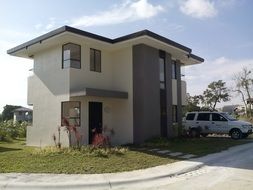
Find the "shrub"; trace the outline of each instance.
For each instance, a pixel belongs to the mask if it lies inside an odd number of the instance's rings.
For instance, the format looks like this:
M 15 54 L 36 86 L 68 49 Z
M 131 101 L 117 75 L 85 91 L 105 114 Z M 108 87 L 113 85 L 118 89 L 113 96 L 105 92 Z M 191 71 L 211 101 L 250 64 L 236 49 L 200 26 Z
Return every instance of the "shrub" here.
M 0 141 L 9 141 L 16 138 L 22 138 L 26 137 L 26 132 L 27 122 L 18 123 L 13 123 L 13 121 L 11 120 L 8 121 L 0 122 Z
M 120 156 L 125 154 L 128 150 L 128 148 L 119 147 L 107 148 L 99 148 L 92 146 L 80 146 L 82 147 L 72 148 L 74 147 L 66 148 L 62 148 L 60 149 L 56 147 L 48 147 L 35 149 L 32 151 L 32 155 L 36 155 L 49 156 L 59 154 L 61 154 L 78 155 L 82 154 L 80 155 L 95 157 L 104 157 L 106 158 L 110 156 L 111 155 L 115 155 Z

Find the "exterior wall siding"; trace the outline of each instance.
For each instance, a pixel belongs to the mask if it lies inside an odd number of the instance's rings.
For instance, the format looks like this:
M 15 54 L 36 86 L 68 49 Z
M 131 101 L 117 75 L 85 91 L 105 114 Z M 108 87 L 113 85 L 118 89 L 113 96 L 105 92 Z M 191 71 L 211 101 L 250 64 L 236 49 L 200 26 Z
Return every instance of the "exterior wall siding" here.
M 89 64 L 90 64 L 89 55 L 89 46 L 82 47 L 82 64 L 81 69 L 70 69 L 70 90 L 81 90 L 86 87 L 102 89 L 123 91 L 128 93 L 128 99 L 105 98 L 86 96 L 73 97 L 69 99 L 72 101 L 81 101 L 81 127 L 78 129 L 83 137 L 82 142 L 84 144 L 88 144 L 89 125 L 88 120 L 89 113 L 88 109 L 89 102 L 99 102 L 103 103 L 103 127 L 113 128 L 115 135 L 111 139 L 113 144 L 125 144 L 133 142 L 133 105 L 132 84 L 132 50 L 130 47 L 121 49 L 117 51 L 111 52 L 104 50 L 101 51 L 101 73 L 90 71 Z M 92 48 L 98 49 L 100 48 L 92 46 Z
M 176 92 L 173 85 L 172 74 L 172 59 L 170 54 L 166 53 L 166 83 L 167 107 L 167 137 L 171 137 L 173 136 L 172 123 L 173 125 L 172 118 L 172 110 L 173 98 L 176 96 L 173 96 L 173 93 L 177 93 Z
M 28 127 L 27 134 L 27 145 L 34 146 L 45 146 L 54 145 L 52 135 L 58 136 L 58 127 L 61 126 L 61 102 L 66 101 L 81 101 L 81 125 L 78 129 L 82 136 L 81 143 L 88 144 L 88 101 L 95 101 L 102 102 L 106 111 L 103 115 L 103 124 L 115 131 L 115 134 L 112 139 L 112 144 L 124 144 L 133 142 L 133 116 L 132 112 L 133 108 L 132 97 L 132 48 L 126 48 L 112 52 L 108 52 L 102 49 L 101 73 L 90 71 L 89 51 L 91 47 L 81 43 L 81 69 L 66 68 L 62 70 L 62 46 L 58 46 L 47 50 L 38 54 L 34 55 L 34 75 L 28 78 L 28 104 L 33 105 L 34 114 L 32 127 Z M 71 98 L 69 95 L 71 90 L 81 90 L 87 87 L 111 90 L 116 90 L 128 92 L 128 99 L 101 98 L 97 97 L 84 97 L 86 96 Z M 61 141 L 64 146 L 69 146 L 68 135 L 65 130 L 61 127 Z M 99 49 L 97 46 L 91 48 Z M 74 144 L 74 137 L 72 139 Z
M 149 138 L 160 136 L 160 93 L 159 70 L 159 51 L 156 49 L 149 46 L 142 44 L 133 46 L 133 121 L 134 129 L 133 133 L 134 137 L 134 143 L 139 143 Z
M 58 128 L 61 124 L 61 101 L 69 101 L 69 71 L 61 69 L 62 67 L 61 56 L 62 54 L 61 49 L 61 45 L 56 47 L 52 48 L 34 55 L 34 75 L 28 78 L 28 84 L 28 103 L 33 105 L 33 125 L 27 128 L 27 145 L 32 146 L 47 146 L 55 144 L 52 137 L 55 133 L 56 137 L 58 134 Z M 68 137 L 66 131 L 62 130 L 61 133 L 62 137 L 61 137 L 63 145 L 68 146 Z
M 177 60 L 176 63 L 176 70 L 177 86 L 177 110 L 178 126 L 181 126 L 182 124 L 182 92 L 181 77 L 181 64 L 179 60 Z

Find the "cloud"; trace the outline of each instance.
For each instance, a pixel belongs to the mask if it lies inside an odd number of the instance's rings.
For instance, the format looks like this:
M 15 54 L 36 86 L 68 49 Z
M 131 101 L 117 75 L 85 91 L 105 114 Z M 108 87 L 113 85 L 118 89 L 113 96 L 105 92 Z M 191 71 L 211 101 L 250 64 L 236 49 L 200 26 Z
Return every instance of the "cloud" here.
M 92 26 L 97 26 L 110 25 L 122 23 L 127 22 L 131 22 L 139 20 L 147 19 L 155 16 L 159 13 L 163 11 L 165 9 L 160 5 L 153 5 L 146 0 L 129 1 L 129 0 L 119 5 L 115 5 L 111 10 L 100 12 L 96 14 L 87 16 L 83 16 L 79 18 L 73 20 L 71 25 L 75 27 L 79 27 L 81 26 L 85 27 Z
M 252 70 L 253 68 L 253 59 L 243 59 L 235 60 L 224 57 L 220 57 L 213 60 L 208 61 L 208 59 L 205 63 L 198 65 L 192 65 L 194 66 L 185 67 L 185 71 L 186 75 L 185 77 L 187 82 L 187 90 L 191 95 L 195 95 L 202 94 L 203 92 L 211 82 L 221 80 L 225 81 L 227 86 L 230 90 L 231 89 L 233 88 L 234 84 L 233 78 L 235 74 L 241 71 L 243 67 L 246 67 Z M 232 104 L 239 103 L 241 103 L 240 97 L 236 98 L 234 98 Z M 227 104 L 231 104 L 231 101 L 230 103 Z
M 204 64 L 190 66 L 185 68 L 186 77 L 185 78 L 187 82 L 187 92 L 191 95 L 198 95 L 203 93 L 203 92 L 211 82 L 221 80 L 225 81 L 227 86 L 229 89 L 233 89 L 234 83 L 233 78 L 234 74 L 235 74 L 241 71 L 244 66 L 252 70 L 253 60 L 253 59 L 247 59 L 235 60 L 224 57 L 219 57 L 219 58 L 212 60 L 208 61 L 208 59 Z M 241 97 L 237 95 L 239 94 L 233 93 L 232 94 L 232 100 L 228 102 L 224 103 L 224 102 L 219 104 L 218 107 L 221 107 L 225 105 L 238 104 L 242 104 L 242 102 Z
M 180 3 L 180 11 L 185 14 L 195 18 L 202 19 L 209 18 L 213 17 L 217 15 L 218 11 L 215 7 L 213 2 L 209 0 L 185 0 Z
M 0 99 L 0 112 L 2 112 L 3 107 L 7 104 L 9 104 L 27 106 L 27 78 L 29 74 L 29 69 L 32 68 L 32 61 L 30 60 L 11 56 L 6 53 L 6 50 L 10 48 L 14 47 L 14 43 L 12 43 L 8 41 L 0 40 L 0 57 L 1 63 L 0 76 L 1 80 L 0 81 L 0 87 L 5 90 L 1 90 Z

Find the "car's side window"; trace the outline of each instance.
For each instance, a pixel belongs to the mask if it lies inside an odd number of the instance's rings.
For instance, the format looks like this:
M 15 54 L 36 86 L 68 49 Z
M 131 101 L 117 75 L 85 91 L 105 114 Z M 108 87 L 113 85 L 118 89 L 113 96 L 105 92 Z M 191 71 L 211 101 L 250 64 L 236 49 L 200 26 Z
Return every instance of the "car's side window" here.
M 221 115 L 216 113 L 212 113 L 212 121 L 226 121 L 228 120 Z
M 187 113 L 186 120 L 194 120 L 195 116 L 195 113 L 189 113 L 188 115 Z
M 197 119 L 199 121 L 209 121 L 210 119 L 209 120 L 210 116 L 210 113 L 199 113 Z

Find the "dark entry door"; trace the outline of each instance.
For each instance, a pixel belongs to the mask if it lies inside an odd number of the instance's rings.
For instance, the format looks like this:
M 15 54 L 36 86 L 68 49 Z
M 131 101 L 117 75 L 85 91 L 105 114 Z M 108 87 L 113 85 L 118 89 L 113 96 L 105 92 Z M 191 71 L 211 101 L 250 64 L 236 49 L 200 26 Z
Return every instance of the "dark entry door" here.
M 100 102 L 89 102 L 89 145 L 90 143 L 91 145 L 94 133 L 94 132 L 98 133 L 102 133 L 102 103 Z

